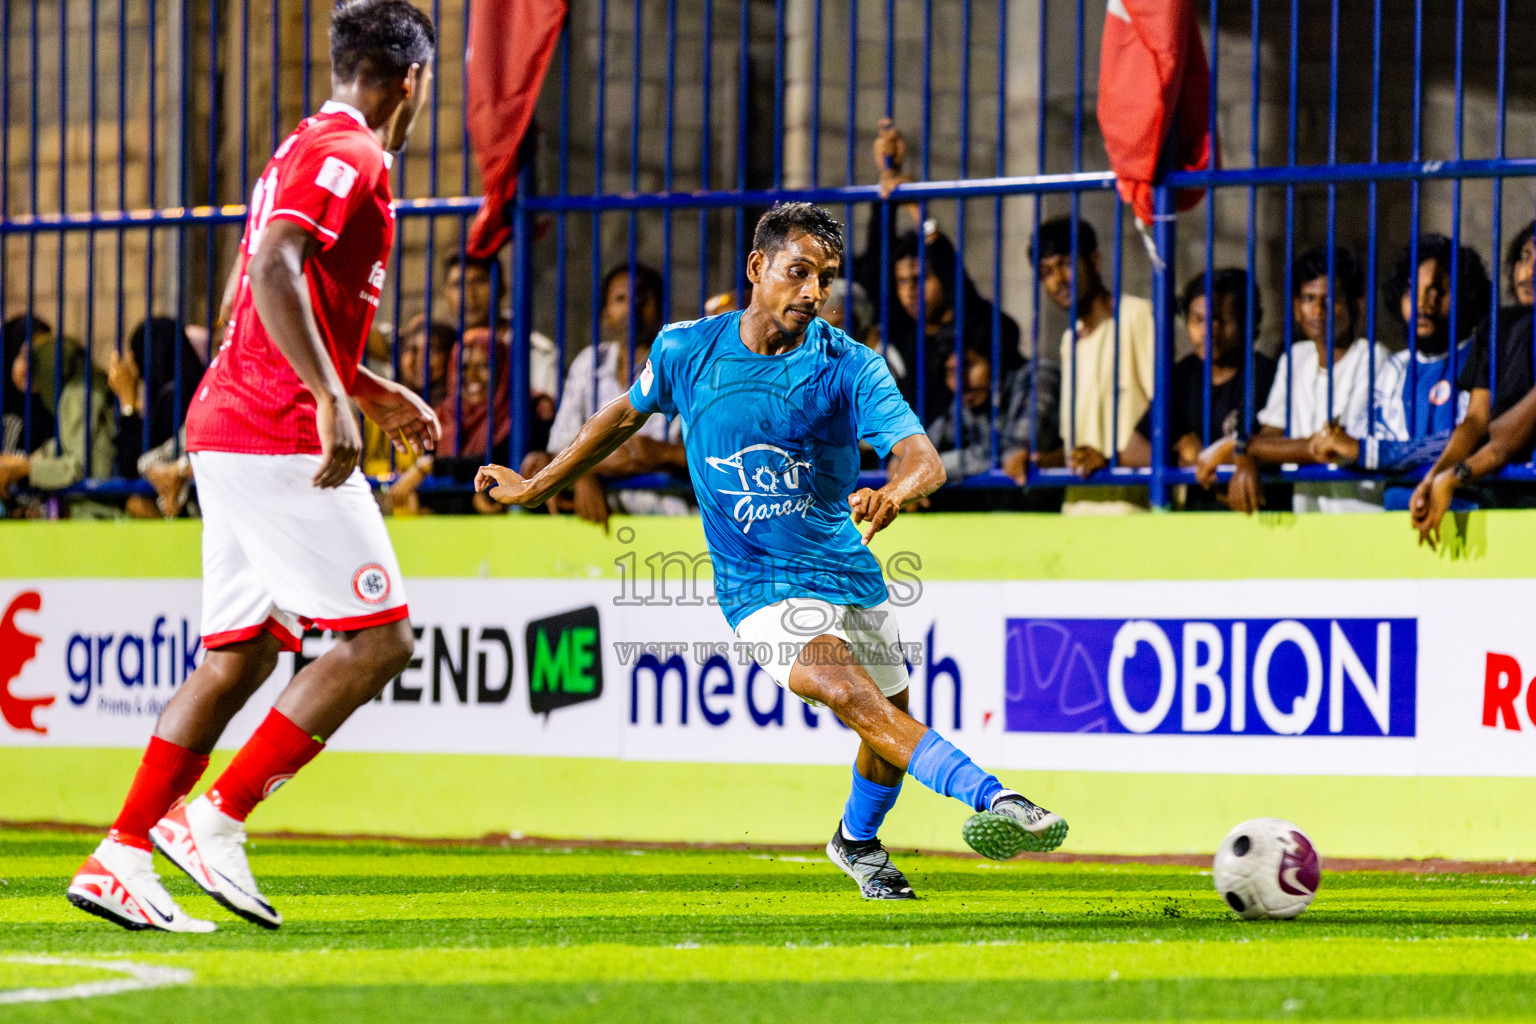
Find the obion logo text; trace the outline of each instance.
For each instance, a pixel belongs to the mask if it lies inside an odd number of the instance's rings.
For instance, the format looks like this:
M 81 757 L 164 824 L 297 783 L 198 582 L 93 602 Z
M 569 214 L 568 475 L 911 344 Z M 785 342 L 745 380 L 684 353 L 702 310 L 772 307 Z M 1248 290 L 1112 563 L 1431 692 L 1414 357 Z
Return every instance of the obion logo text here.
M 1011 619 L 1006 634 L 1006 726 L 1009 731 L 1410 737 L 1415 734 L 1417 627 L 1415 619 L 1233 619 L 1211 620 L 1085 619 L 1064 620 Z

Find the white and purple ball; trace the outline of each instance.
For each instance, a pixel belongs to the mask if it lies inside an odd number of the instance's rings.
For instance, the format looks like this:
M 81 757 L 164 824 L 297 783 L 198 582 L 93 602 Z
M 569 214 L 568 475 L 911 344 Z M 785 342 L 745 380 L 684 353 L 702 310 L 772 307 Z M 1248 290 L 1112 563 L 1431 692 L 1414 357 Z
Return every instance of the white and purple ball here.
M 1237 915 L 1245 919 L 1291 919 L 1302 913 L 1313 901 L 1320 883 L 1320 859 L 1310 839 L 1295 824 L 1276 818 L 1259 818 L 1237 825 L 1221 843 L 1214 858 L 1213 879 L 1217 891 Z

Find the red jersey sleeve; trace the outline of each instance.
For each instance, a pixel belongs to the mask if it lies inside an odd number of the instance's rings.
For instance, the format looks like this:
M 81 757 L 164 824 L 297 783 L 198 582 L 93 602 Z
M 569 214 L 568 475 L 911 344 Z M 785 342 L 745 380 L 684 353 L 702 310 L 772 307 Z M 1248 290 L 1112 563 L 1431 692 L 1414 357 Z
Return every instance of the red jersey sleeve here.
M 273 194 L 270 217 L 289 220 L 301 226 L 327 249 L 336 242 L 351 210 L 372 192 L 380 164 L 377 147 L 370 147 L 367 139 L 354 132 L 315 132 L 307 139 L 298 139 L 293 153 L 282 164 Z

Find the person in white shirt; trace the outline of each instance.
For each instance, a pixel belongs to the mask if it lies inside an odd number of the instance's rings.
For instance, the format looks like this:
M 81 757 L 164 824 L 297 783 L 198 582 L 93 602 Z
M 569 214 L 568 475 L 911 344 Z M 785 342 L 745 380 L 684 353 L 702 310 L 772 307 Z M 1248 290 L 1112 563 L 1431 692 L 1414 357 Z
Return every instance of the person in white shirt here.
M 1155 370 L 1155 330 L 1151 303 L 1144 298 L 1121 295 L 1118 304 L 1118 348 L 1116 300 L 1104 283 L 1095 231 L 1085 220 L 1077 221 L 1076 264 L 1073 268 L 1072 220 L 1063 216 L 1042 223 L 1029 249 L 1043 292 L 1074 321 L 1075 328 L 1063 333 L 1059 358 L 1061 381 L 1059 410 L 1062 451 L 1039 454 L 1040 467 L 1067 465 L 1086 480 L 1108 464 L 1106 454 L 1124 449 L 1152 400 Z M 1109 514 L 1145 510 L 1148 506 L 1146 487 L 1067 487 L 1063 505 L 1064 514 Z
M 529 452 L 521 468 L 525 477 L 538 472 L 575 439 L 582 425 L 606 404 L 628 391 L 633 379 L 632 367 L 644 367 L 652 341 L 661 327 L 662 278 L 655 269 L 638 263 L 634 269 L 636 301 L 631 305 L 629 293 L 630 269 L 628 265 L 615 266 L 603 277 L 602 340 L 596 347 L 594 373 L 594 347 L 589 345 L 574 356 L 568 369 L 564 390 L 550 430 L 548 450 Z M 690 500 L 679 494 L 629 488 L 608 491 L 603 481 L 661 472 L 687 477 L 681 420 L 652 415 L 638 433 L 575 484 L 569 493 L 545 504 L 551 512 L 573 511 L 577 516 L 607 528 L 609 513 L 684 515 L 691 511 Z M 628 343 L 631 317 L 634 321 L 635 353 L 631 366 Z
M 1261 466 L 1319 464 L 1310 447 L 1310 437 L 1335 421 L 1350 435 L 1365 436 L 1373 394 L 1373 375 L 1391 359 L 1390 349 L 1356 334 L 1364 318 L 1365 287 L 1364 272 L 1354 255 L 1342 246 L 1334 249 L 1334 280 L 1330 289 L 1328 250 L 1318 246 L 1297 257 L 1292 267 L 1292 304 L 1296 339 L 1281 359 L 1266 404 L 1257 416 L 1261 430 L 1242 447 L 1241 439 L 1224 439 L 1204 451 L 1196 468 L 1202 484 L 1213 485 L 1217 465 L 1231 460 L 1235 465 L 1227 493 L 1230 509 L 1252 514 L 1264 504 L 1260 474 Z M 1299 482 L 1294 485 L 1293 511 L 1339 512 L 1381 511 L 1383 486 L 1377 481 L 1342 480 L 1321 482 Z M 1330 290 L 1333 297 L 1332 373 L 1328 330 Z

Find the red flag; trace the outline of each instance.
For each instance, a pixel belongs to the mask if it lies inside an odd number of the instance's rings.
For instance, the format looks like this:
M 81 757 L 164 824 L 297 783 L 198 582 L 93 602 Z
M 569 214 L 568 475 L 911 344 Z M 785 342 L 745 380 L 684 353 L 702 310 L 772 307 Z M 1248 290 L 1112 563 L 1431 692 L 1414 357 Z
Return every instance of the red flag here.
M 1171 123 L 1176 130 L 1166 170 L 1203 170 L 1211 167 L 1215 144 L 1209 121 L 1210 74 L 1191 0 L 1109 0 L 1101 51 L 1098 118 L 1121 198 L 1132 204 L 1138 218 L 1149 225 L 1153 218 L 1153 192 Z M 1204 190 L 1183 188 L 1174 199 L 1179 211 L 1197 205 Z
M 567 14 L 566 0 L 481 0 L 471 6 L 467 60 L 467 129 L 481 172 L 485 196 L 466 241 L 466 252 L 475 257 L 491 257 L 509 240 L 510 232 L 506 208 L 515 197 L 521 145 L 530 127 L 537 99 Z

